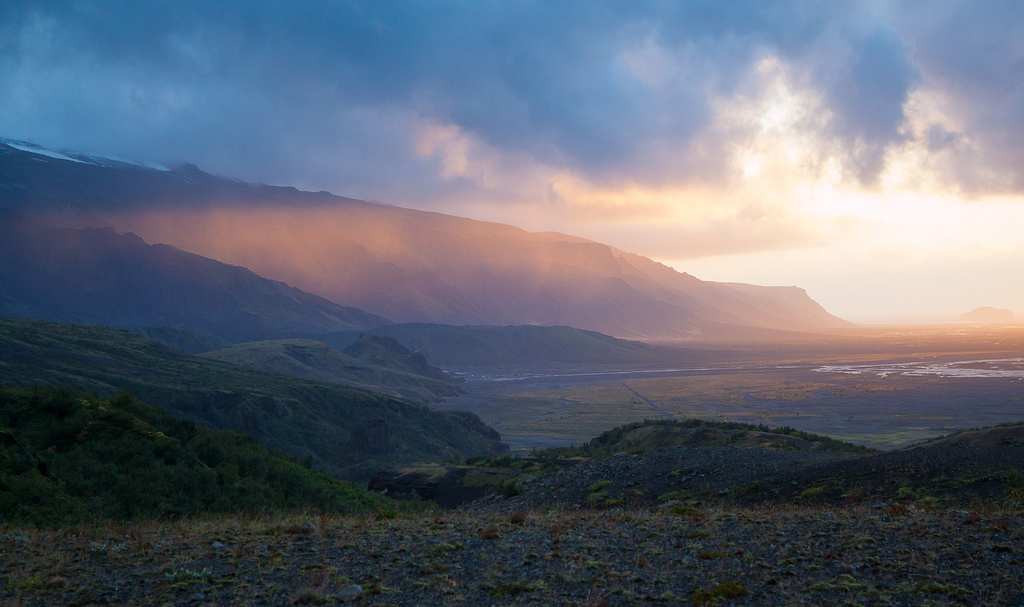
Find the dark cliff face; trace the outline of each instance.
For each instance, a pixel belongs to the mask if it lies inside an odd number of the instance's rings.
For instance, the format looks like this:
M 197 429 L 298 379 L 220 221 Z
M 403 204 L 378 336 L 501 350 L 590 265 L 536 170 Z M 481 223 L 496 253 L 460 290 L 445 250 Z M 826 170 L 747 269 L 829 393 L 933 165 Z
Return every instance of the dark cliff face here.
M 447 465 L 424 465 L 392 468 L 379 471 L 369 480 L 367 486 L 369 490 L 382 493 L 394 499 L 413 499 L 433 501 L 443 508 L 454 508 L 519 484 L 523 475 L 519 472 L 502 469 Z

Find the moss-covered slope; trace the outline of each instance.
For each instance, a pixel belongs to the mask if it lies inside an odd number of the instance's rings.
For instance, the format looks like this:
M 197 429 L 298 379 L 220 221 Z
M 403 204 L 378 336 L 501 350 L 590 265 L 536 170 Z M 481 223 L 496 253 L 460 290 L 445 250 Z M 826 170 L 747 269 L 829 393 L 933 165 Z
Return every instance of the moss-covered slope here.
M 269 452 L 248 435 L 237 431 L 211 430 L 139 402 L 126 393 L 105 400 L 70 389 L 42 388 L 0 391 L 0 514 L 4 521 L 55 524 L 89 520 L 195 516 L 201 514 L 313 509 L 331 512 L 363 512 L 381 509 L 386 503 L 382 499 L 307 468 L 291 458 Z
M 463 380 L 447 376 L 439 369 L 429 366 L 422 354 L 410 352 L 392 339 L 366 335 L 343 352 L 334 349 L 322 342 L 306 339 L 270 340 L 244 343 L 202 354 L 203 357 L 261 370 L 322 382 L 335 383 L 374 390 L 423 402 L 436 402 L 446 397 L 461 394 L 459 386 Z M 386 340 L 402 351 L 385 347 Z
M 616 453 L 630 453 L 673 447 L 715 447 L 722 446 L 753 447 L 789 451 L 812 450 L 857 453 L 868 453 L 874 451 L 864 446 L 785 427 L 778 428 L 741 423 L 689 419 L 680 421 L 664 420 L 648 420 L 628 424 L 606 431 L 584 445 L 543 450 L 538 455 L 550 457 L 606 457 Z
M 159 406 L 209 427 L 239 429 L 252 434 L 266 446 L 283 450 L 301 458 L 311 457 L 315 466 L 341 478 L 364 479 L 384 465 L 506 451 L 497 433 L 470 413 L 440 413 L 420 404 L 372 392 L 332 384 L 318 383 L 240 367 L 184 354 L 125 331 L 105 327 L 51 323 L 16 319 L 0 319 L 0 386 L 15 387 L 45 383 L 110 396 L 127 389 L 147 403 Z

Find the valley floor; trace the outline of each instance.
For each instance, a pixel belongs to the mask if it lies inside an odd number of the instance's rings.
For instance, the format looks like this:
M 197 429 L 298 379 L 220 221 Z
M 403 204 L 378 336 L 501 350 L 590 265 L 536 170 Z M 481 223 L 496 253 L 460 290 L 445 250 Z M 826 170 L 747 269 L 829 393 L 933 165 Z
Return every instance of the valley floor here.
M 1024 523 L 1019 514 L 962 510 L 884 509 L 860 506 L 832 510 L 785 507 L 774 509 L 681 509 L 658 511 L 599 510 L 510 512 L 497 501 L 487 509 L 417 513 L 388 519 L 305 517 L 101 526 L 52 531 L 0 528 L 0 602 L 6 605 L 236 605 L 240 604 L 481 605 L 638 605 L 648 604 L 805 605 L 1017 605 L 1024 603 Z
M 479 415 L 516 452 L 582 443 L 610 428 L 646 419 L 701 419 L 762 424 L 773 427 L 787 426 L 884 450 L 898 448 L 963 429 L 1021 421 L 1024 374 L 1024 324 L 1005 328 L 961 327 L 920 328 L 906 331 L 884 331 L 843 342 L 781 345 L 762 350 L 756 345 L 683 350 L 664 365 L 624 370 L 593 366 L 564 371 L 534 369 L 517 373 L 504 369 L 483 370 L 468 377 L 465 394 L 436 405 L 439 410 L 469 410 Z

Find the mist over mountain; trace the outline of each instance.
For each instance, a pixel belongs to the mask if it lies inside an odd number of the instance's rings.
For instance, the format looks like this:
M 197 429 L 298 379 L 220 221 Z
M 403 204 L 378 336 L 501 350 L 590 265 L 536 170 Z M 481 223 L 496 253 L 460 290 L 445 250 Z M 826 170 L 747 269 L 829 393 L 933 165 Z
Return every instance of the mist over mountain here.
M 307 192 L 238 182 L 214 177 L 192 167 L 169 171 L 35 149 L 26 144 L 0 145 L 0 186 L 4 207 L 47 216 L 70 225 L 109 225 L 251 270 L 338 303 L 368 311 L 396 322 L 424 322 L 457 325 L 565 325 L 626 338 L 718 339 L 739 337 L 748 329 L 812 332 L 848 326 L 795 287 L 768 287 L 703 281 L 644 257 L 588 240 L 556 233 L 531 233 L 509 226 Z M 61 318 L 104 323 L 102 318 Z
M 324 333 L 341 330 L 359 330 L 388 324 L 387 320 L 304 292 L 280 282 L 265 279 L 244 268 L 233 266 L 182 251 L 169 245 L 150 245 L 134 234 L 117 234 L 112 228 L 84 229 L 54 227 L 8 215 L 0 215 L 0 316 L 21 317 L 122 327 L 170 327 L 190 330 L 235 342 L 278 332 Z

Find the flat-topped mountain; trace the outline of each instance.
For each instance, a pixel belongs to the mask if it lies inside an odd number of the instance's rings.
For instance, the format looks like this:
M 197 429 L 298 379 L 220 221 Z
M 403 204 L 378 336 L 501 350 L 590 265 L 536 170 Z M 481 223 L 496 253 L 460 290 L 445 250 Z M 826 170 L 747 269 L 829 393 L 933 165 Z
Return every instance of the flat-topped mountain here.
M 514 227 L 285 188 L 248 184 L 209 175 L 191 166 L 169 171 L 0 143 L 0 204 L 8 209 L 44 214 L 65 222 L 135 231 L 152 242 L 165 242 L 202 255 L 241 266 L 341 304 L 365 310 L 398 322 L 425 322 L 458 325 L 563 325 L 631 338 L 732 339 L 763 335 L 763 331 L 819 331 L 847 326 L 796 287 L 768 287 L 703 281 L 644 257 L 581 238 L 555 233 L 531 233 Z
M 978 322 L 1011 322 L 1015 319 L 1012 311 L 1005 309 L 1000 309 L 989 306 L 982 306 L 960 316 L 959 320 L 963 321 Z

